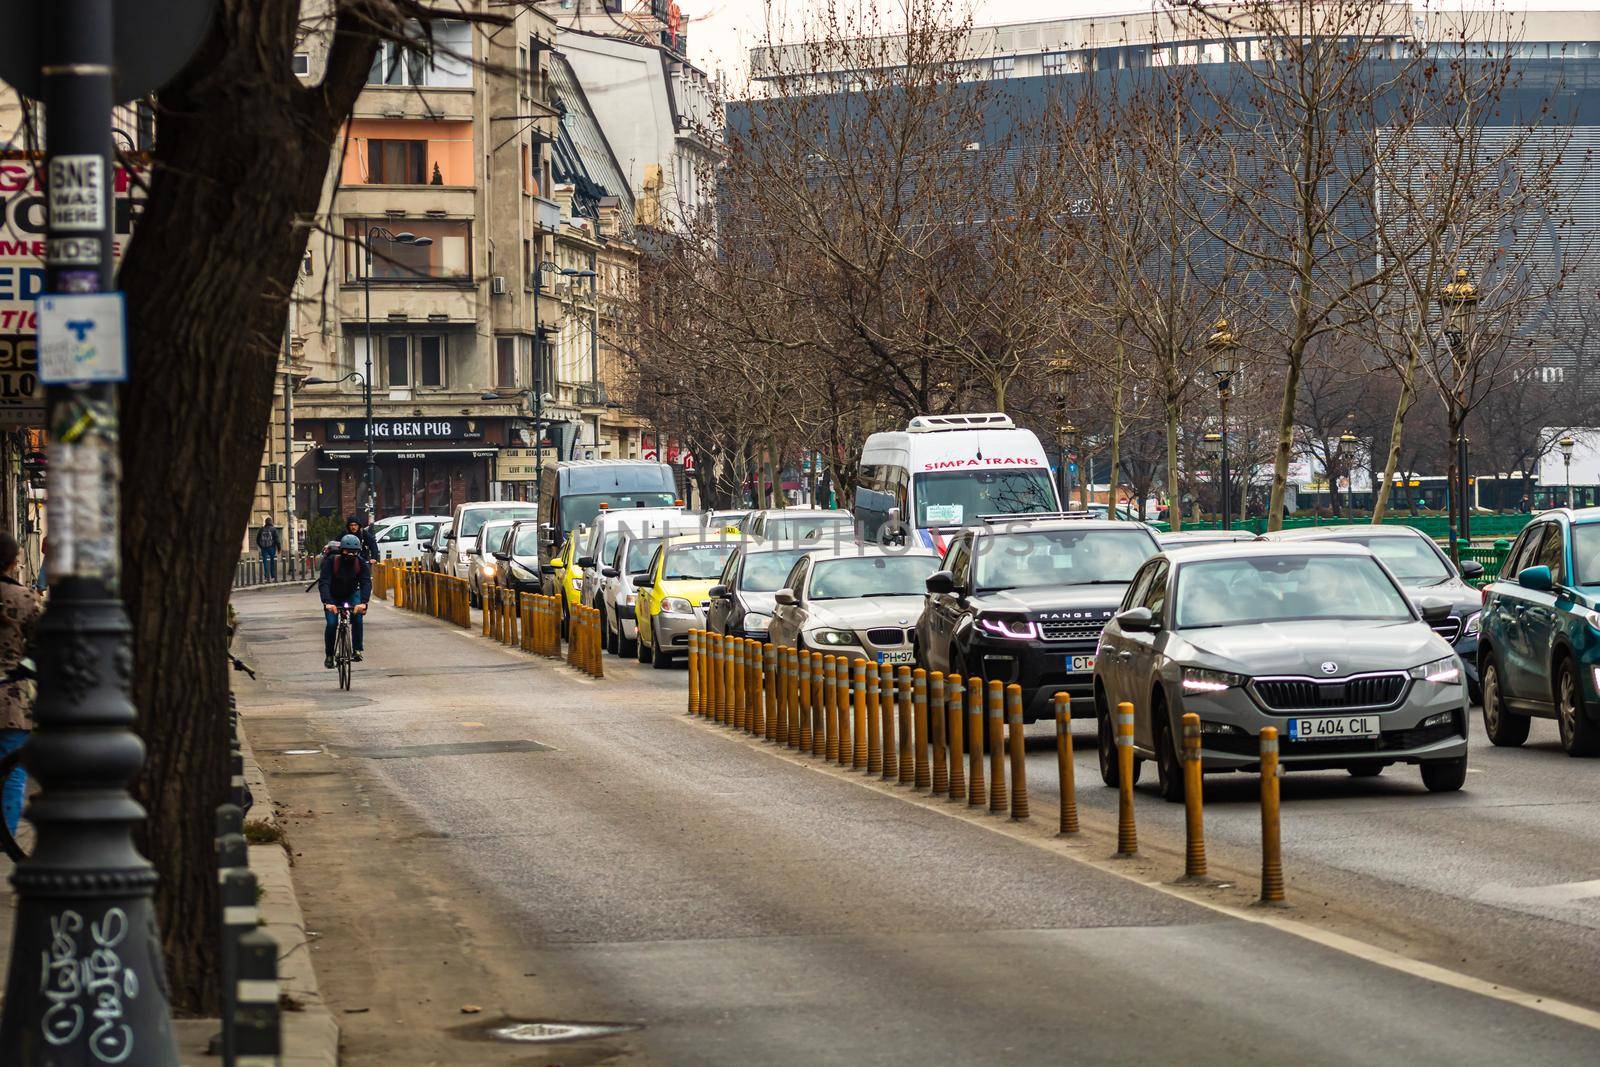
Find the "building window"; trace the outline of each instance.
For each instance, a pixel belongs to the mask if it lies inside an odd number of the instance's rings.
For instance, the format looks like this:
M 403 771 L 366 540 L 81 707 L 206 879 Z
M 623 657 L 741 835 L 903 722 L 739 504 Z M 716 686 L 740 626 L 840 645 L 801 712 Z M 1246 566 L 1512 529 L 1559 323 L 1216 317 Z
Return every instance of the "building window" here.
M 431 239 L 431 244 L 424 246 L 395 243 L 378 238 L 372 241 L 372 280 L 377 281 L 446 282 L 471 280 L 471 224 L 469 220 L 382 218 L 382 219 L 346 219 L 346 281 L 357 285 L 362 281 L 365 262 L 364 246 L 370 226 L 380 226 L 392 233 L 408 232 Z
M 1015 56 L 999 56 L 992 59 L 991 70 L 992 75 L 997 78 L 1007 78 L 1013 74 L 1015 67 Z
M 389 387 L 408 387 L 411 383 L 409 368 L 409 337 L 405 335 L 392 335 L 385 338 L 384 345 L 386 382 Z
M 440 20 L 433 23 L 431 47 L 421 28 L 414 23 L 408 32 L 411 38 L 419 42 L 417 48 L 409 48 L 392 41 L 381 42 L 366 82 L 370 85 L 443 87 L 471 87 L 472 29 L 467 22 L 456 20 Z
M 1069 52 L 1046 52 L 1043 57 L 1043 74 L 1047 76 L 1065 74 L 1069 72 Z
M 445 340 L 443 336 L 423 336 L 418 338 L 418 381 L 423 388 L 442 388 L 445 384 L 444 370 L 445 364 Z
M 497 385 L 503 388 L 516 386 L 517 340 L 516 336 L 497 336 L 496 341 L 496 377 Z
M 368 160 L 367 183 L 372 184 L 426 184 L 428 179 L 427 162 L 428 141 L 415 139 L 370 139 L 368 143 Z
M 298 52 L 293 54 L 292 67 L 292 72 L 298 76 L 309 76 L 310 70 L 309 53 L 303 52 Z

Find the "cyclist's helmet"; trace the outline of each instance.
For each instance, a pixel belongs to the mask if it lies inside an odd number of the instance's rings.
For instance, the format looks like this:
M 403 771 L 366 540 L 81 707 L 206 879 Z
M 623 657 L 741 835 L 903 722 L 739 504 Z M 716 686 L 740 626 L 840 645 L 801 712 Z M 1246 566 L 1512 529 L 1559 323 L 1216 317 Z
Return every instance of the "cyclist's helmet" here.
M 341 548 L 346 551 L 354 551 L 359 552 L 362 548 L 362 542 L 358 536 L 351 534 L 346 534 L 341 539 L 339 543 Z

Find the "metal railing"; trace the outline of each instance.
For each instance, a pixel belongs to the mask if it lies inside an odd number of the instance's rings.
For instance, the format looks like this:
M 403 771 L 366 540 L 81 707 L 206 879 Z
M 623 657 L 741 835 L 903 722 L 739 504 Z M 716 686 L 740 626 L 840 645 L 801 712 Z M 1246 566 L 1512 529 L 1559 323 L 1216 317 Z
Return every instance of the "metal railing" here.
M 237 562 L 232 588 L 247 588 L 266 585 L 304 583 L 314 580 L 319 574 L 321 553 L 281 553 L 270 561 L 271 565 L 258 554 L 246 554 Z

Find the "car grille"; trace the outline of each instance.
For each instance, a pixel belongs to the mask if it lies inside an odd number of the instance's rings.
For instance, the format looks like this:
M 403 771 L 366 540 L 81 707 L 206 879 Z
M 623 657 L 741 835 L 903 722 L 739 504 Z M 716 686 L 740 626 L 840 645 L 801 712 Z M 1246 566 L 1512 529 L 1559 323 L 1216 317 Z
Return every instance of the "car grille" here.
M 1389 707 L 1398 702 L 1405 691 L 1407 676 L 1397 672 L 1364 676 L 1343 680 L 1325 680 L 1294 678 L 1257 679 L 1250 684 L 1261 703 L 1269 712 L 1288 712 Z
M 1104 628 L 1104 623 L 1100 621 L 1074 622 L 1044 622 L 1040 624 L 1041 637 L 1048 641 L 1093 641 L 1097 642 Z
M 905 629 L 895 628 L 875 628 L 866 631 L 867 640 L 874 646 L 888 646 L 908 643 Z
M 1433 624 L 1431 628 L 1449 643 L 1454 644 L 1460 635 L 1463 620 L 1456 616 L 1452 616 L 1437 624 Z

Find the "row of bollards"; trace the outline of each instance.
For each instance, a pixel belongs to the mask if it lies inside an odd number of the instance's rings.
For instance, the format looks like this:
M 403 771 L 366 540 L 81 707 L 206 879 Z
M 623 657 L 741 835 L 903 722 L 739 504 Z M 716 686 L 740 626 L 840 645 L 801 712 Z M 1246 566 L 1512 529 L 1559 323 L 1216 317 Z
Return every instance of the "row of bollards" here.
M 1029 818 L 1020 686 L 970 679 L 907 666 L 871 663 L 861 657 L 766 645 L 759 641 L 698 630 L 690 632 L 687 713 L 870 776 L 1022 820 Z M 973 754 L 971 774 L 963 775 L 964 746 Z M 987 753 L 992 762 L 986 781 L 982 761 Z
M 603 678 L 602 616 L 598 609 L 581 604 L 571 607 L 569 618 L 568 664 L 595 678 Z
M 470 626 L 469 594 L 467 581 L 451 575 L 424 570 L 418 561 L 390 561 L 376 561 L 372 565 L 374 596 L 389 599 L 396 607 L 437 618 L 464 627 Z
M 243 780 L 243 758 L 238 744 L 237 713 L 230 695 L 231 741 L 230 800 L 216 809 L 216 851 L 220 892 L 219 926 L 223 937 L 219 957 L 222 1029 L 214 1043 L 219 1047 L 224 1067 L 277 1067 L 281 1048 L 277 942 L 260 930 L 256 877 L 248 866 L 248 846 L 243 834 L 243 817 L 251 802 Z

